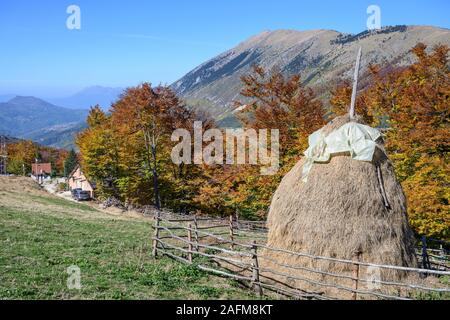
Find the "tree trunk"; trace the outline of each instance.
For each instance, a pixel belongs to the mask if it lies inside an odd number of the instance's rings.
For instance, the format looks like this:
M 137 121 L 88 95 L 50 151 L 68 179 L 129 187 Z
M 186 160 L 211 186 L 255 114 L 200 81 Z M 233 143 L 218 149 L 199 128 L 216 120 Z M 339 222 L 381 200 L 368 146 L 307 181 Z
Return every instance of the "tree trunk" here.
M 154 188 L 155 204 L 156 207 L 159 211 L 161 208 L 160 199 L 159 188 L 158 179 L 156 155 L 156 145 L 152 145 L 151 147 L 151 151 L 153 163 L 152 169 L 153 179 Z

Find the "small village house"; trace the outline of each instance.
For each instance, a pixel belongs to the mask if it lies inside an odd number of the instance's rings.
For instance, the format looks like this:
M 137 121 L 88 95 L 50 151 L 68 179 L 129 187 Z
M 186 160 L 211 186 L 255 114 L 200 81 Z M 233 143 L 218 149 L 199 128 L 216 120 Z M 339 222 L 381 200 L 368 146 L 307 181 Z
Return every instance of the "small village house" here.
M 51 163 L 41 163 L 35 162 L 37 163 L 32 163 L 31 168 L 32 166 L 32 177 L 37 180 L 38 183 L 43 183 L 46 178 L 50 177 L 52 170 Z
M 36 177 L 39 176 L 47 176 L 51 175 L 52 168 L 51 167 L 51 163 L 32 163 L 32 175 Z
M 90 182 L 84 174 L 80 166 L 81 165 L 77 165 L 67 178 L 67 183 L 70 191 L 71 190 L 79 188 L 80 188 L 85 191 L 89 191 L 91 198 L 94 198 L 94 195 L 95 185 Z

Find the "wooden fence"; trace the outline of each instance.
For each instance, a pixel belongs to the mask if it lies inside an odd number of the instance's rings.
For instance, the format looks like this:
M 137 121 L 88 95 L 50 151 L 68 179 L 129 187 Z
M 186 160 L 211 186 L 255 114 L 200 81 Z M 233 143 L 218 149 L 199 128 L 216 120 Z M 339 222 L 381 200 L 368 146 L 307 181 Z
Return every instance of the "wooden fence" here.
M 267 246 L 267 231 L 263 222 L 245 221 L 239 220 L 232 216 L 228 219 L 215 219 L 196 217 L 162 217 L 160 213 L 156 213 L 154 219 L 153 256 L 166 255 L 183 263 L 192 264 L 200 269 L 217 275 L 234 279 L 242 284 L 252 288 L 259 297 L 279 295 L 297 299 L 400 299 L 404 300 L 415 299 L 450 299 L 450 276 L 448 258 L 443 249 L 437 255 L 434 249 L 427 249 L 426 240 L 422 239 L 422 248 L 418 251 L 421 265 L 429 268 L 410 268 L 361 262 L 358 253 L 350 260 L 318 256 Z M 307 266 L 307 264 L 297 265 L 290 265 L 273 258 L 273 253 L 342 265 L 352 272 L 332 272 Z M 417 279 L 403 282 L 363 276 L 362 268 L 406 273 L 418 276 L 408 278 Z M 432 262 L 436 256 L 440 258 L 439 263 Z M 315 275 L 314 277 L 305 274 Z

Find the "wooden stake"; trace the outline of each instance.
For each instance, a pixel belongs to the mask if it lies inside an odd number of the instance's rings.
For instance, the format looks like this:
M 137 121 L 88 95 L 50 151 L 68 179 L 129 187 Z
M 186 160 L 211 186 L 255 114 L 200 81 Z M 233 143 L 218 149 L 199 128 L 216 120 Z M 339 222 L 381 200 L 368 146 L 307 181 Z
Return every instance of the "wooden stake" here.
M 230 219 L 229 223 L 230 231 L 230 249 L 233 250 L 234 250 L 234 238 L 233 221 L 233 216 L 234 215 L 230 214 Z
M 196 214 L 194 217 L 194 231 L 195 229 L 194 233 L 195 243 L 196 243 L 195 248 L 194 246 L 196 252 L 200 251 L 199 250 L 199 246 L 198 245 L 199 241 L 198 228 L 198 224 Z
M 358 290 L 358 281 L 360 269 L 360 265 L 357 263 L 356 262 L 353 266 L 353 278 L 355 278 L 353 288 L 355 291 Z M 361 252 L 356 252 L 354 256 L 354 260 L 358 262 L 360 261 L 360 258 Z M 352 295 L 352 300 L 357 300 L 358 295 L 357 292 L 353 292 Z
M 253 268 L 252 277 L 252 285 L 255 291 L 260 298 L 263 294 L 262 288 L 260 284 L 259 271 L 259 265 L 257 255 L 257 249 L 256 242 L 257 241 L 253 240 L 252 251 L 252 270 Z
M 234 239 L 233 222 L 233 217 L 232 213 L 229 217 L 229 225 L 230 241 L 230 247 L 233 251 L 234 249 Z
M 153 249 L 152 253 L 155 258 L 157 257 L 157 251 L 159 235 L 160 213 L 160 212 L 158 209 L 154 217 L 155 222 L 154 227 L 154 234 L 153 245 Z
M 360 65 L 360 61 L 362 53 L 362 50 L 360 46 L 358 53 L 355 67 L 354 76 L 353 89 L 352 91 L 351 104 L 349 113 L 350 119 L 354 119 L 356 114 L 355 113 L 355 109 L 357 90 L 358 80 Z
M 422 236 L 422 264 L 424 269 L 431 269 L 431 265 L 430 263 L 428 254 L 427 249 L 427 243 L 426 236 Z
M 188 242 L 189 240 L 188 247 L 188 260 L 191 264 L 193 260 L 192 257 L 193 246 L 192 243 L 192 225 L 190 224 L 188 224 Z

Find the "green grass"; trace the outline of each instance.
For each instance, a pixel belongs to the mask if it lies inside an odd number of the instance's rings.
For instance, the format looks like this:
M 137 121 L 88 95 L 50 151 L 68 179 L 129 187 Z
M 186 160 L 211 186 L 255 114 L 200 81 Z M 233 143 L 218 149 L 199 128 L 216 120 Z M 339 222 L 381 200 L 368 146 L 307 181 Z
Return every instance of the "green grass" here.
M 54 205 L 59 206 L 65 208 L 78 209 L 86 211 L 97 211 L 93 208 L 85 204 L 72 202 L 66 200 L 61 198 L 51 197 L 39 196 L 33 195 L 29 195 L 30 199 L 31 200 L 36 203 L 44 204 L 45 205 Z
M 216 277 L 191 266 L 185 265 L 167 258 L 152 259 L 151 254 L 151 222 L 110 217 L 84 204 L 73 203 L 62 199 L 43 195 L 21 195 L 14 200 L 13 194 L 3 193 L 0 198 L 0 299 L 241 299 L 249 299 L 254 298 L 251 293 L 233 281 Z M 68 275 L 67 268 L 74 265 L 81 269 L 81 290 L 67 288 Z M 20 203 L 28 204 L 21 209 Z
M 428 292 L 418 291 L 411 295 L 411 298 L 419 300 L 450 300 L 450 293 L 446 292 Z M 442 276 L 440 277 L 439 278 L 439 283 L 448 287 L 450 283 L 450 278 L 447 276 Z

